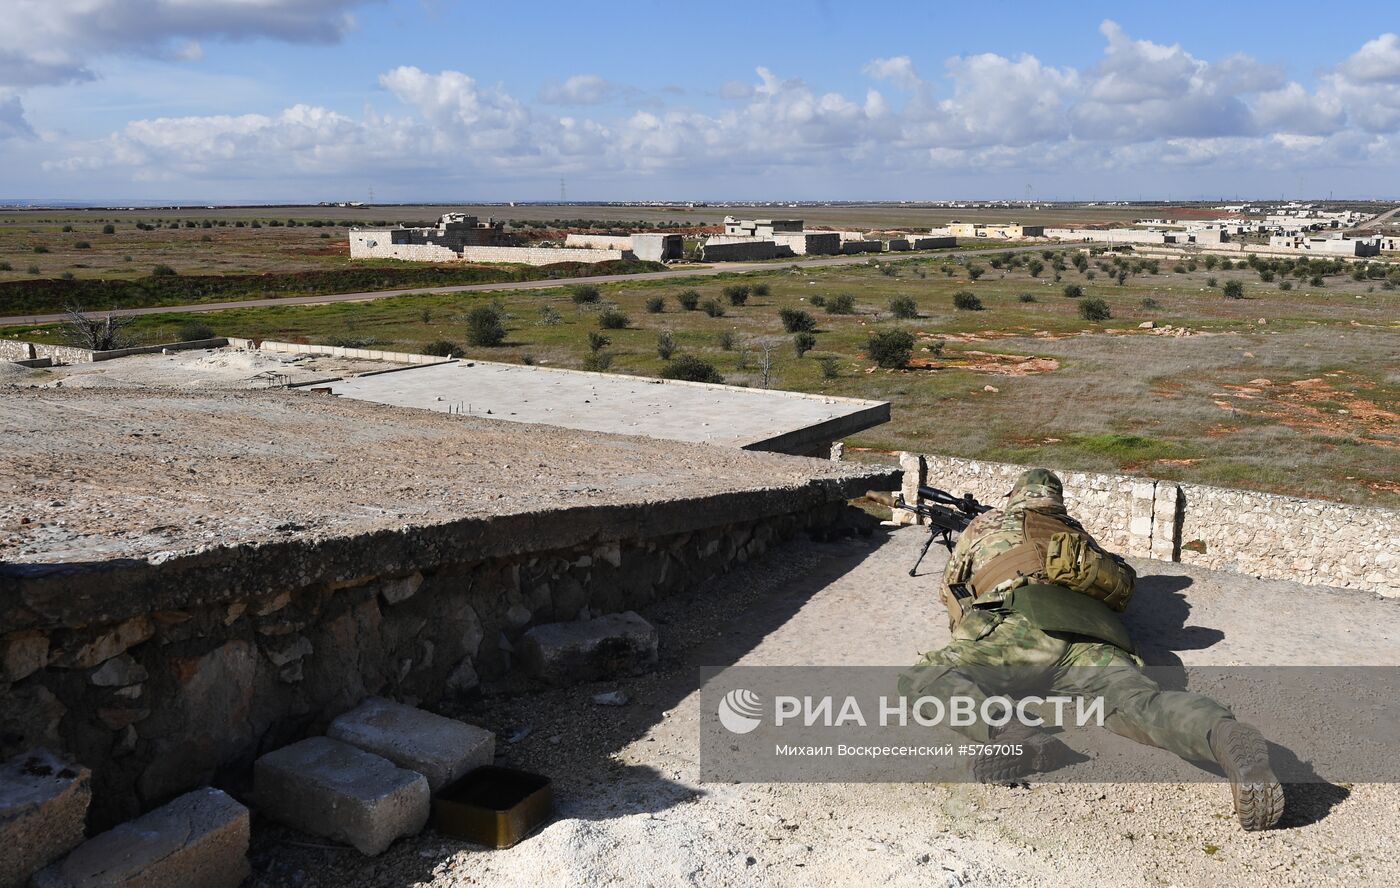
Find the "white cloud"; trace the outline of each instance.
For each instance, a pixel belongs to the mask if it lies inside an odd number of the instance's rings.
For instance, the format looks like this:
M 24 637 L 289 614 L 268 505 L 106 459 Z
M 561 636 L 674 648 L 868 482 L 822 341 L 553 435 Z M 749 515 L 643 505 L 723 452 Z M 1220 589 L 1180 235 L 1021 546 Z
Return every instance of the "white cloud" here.
M 668 105 L 686 97 L 663 91 L 640 107 L 607 114 L 596 107 L 636 92 L 588 73 L 545 87 L 533 106 L 466 73 L 402 66 L 383 73 L 378 82 L 399 105 L 391 115 L 368 109 L 360 118 L 301 104 L 276 114 L 138 119 L 103 141 L 63 148 L 48 169 L 73 172 L 115 167 L 139 176 L 195 179 L 253 177 L 269 167 L 327 179 L 366 175 L 442 176 L 477 181 L 553 176 L 578 171 L 601 181 L 629 182 L 651 174 L 685 181 L 770 182 L 787 175 L 820 187 L 856 172 L 898 182 L 921 173 L 1090 177 L 1140 171 L 1156 182 L 1160 170 L 1227 176 L 1224 171 L 1285 170 L 1296 164 L 1358 166 L 1397 163 L 1396 129 L 1400 129 L 1400 83 L 1386 81 L 1393 34 L 1371 41 L 1320 79 L 1315 91 L 1288 80 L 1282 71 L 1240 53 L 1214 62 L 1198 58 L 1182 47 L 1133 38 L 1108 20 L 1102 58 L 1081 68 L 1049 66 L 1033 55 L 974 54 L 944 60 L 942 76 L 925 79 L 909 56 L 873 59 L 862 74 L 891 85 L 890 94 L 868 87 L 863 95 L 813 89 L 807 82 L 759 66 L 750 80 L 722 84 L 714 111 Z M 0 95 L 0 136 L 24 120 Z
M 592 74 L 581 74 L 570 77 L 562 83 L 553 82 L 547 84 L 541 89 L 539 97 L 541 102 L 548 104 L 577 106 L 602 104 L 631 92 L 627 87 L 611 82 L 600 76 Z
M 1394 33 L 1386 33 L 1366 43 L 1338 67 L 1338 71 L 1349 80 L 1364 83 L 1400 83 L 1400 38 Z
M 0 89 L 0 141 L 11 138 L 33 138 L 35 134 L 25 118 L 23 106 L 19 96 Z

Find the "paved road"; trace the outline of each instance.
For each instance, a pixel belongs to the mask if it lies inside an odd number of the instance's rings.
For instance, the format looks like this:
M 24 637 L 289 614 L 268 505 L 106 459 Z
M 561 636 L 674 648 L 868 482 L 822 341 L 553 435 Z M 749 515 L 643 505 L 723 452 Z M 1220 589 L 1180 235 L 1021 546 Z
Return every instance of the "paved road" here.
M 650 281 L 738 272 L 769 271 L 781 269 L 784 265 L 769 262 L 719 264 L 695 268 L 678 268 L 655 272 L 607 275 L 518 282 L 503 282 L 305 296 L 120 309 L 109 312 L 115 316 L 132 316 L 178 312 L 211 312 L 239 308 L 297 305 L 318 305 L 342 302 L 367 301 L 411 294 L 436 294 L 545 289 L 584 283 L 595 284 L 630 281 Z M 798 260 L 792 264 L 813 268 L 865 263 L 873 258 L 902 259 L 918 256 L 967 256 L 984 254 L 989 251 L 964 249 L 929 253 L 865 254 Z M 53 323 L 68 319 L 65 313 L 0 317 L 0 326 Z M 1005 248 L 996 252 L 1017 252 L 1048 249 L 1065 249 L 1060 246 L 1038 244 Z

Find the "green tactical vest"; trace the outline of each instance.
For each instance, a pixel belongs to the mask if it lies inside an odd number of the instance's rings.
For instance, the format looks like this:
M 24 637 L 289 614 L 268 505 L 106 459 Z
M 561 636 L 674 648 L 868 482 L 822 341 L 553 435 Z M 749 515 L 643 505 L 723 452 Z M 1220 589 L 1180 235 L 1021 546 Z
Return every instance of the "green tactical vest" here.
M 1072 633 L 1086 636 L 1112 644 L 1130 653 L 1134 652 L 1134 646 L 1130 636 L 1116 613 L 1104 602 L 1062 586 L 1047 584 L 1032 584 L 1013 589 L 1005 594 L 1001 606 L 1007 609 L 1021 614 L 1042 631 Z

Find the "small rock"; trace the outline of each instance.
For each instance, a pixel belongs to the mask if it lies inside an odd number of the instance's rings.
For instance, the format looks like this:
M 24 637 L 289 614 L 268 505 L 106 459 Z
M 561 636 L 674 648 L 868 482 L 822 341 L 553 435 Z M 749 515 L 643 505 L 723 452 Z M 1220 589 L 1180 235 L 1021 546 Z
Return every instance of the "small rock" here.
M 985 385 L 983 389 L 984 392 L 993 393 L 999 393 L 999 388 L 991 385 Z
M 1138 326 L 1139 329 L 1152 329 L 1156 326 L 1154 321 L 1149 320 L 1141 323 Z
M 533 727 L 529 725 L 525 725 L 518 728 L 506 737 L 506 742 L 513 744 L 517 744 L 528 738 L 533 732 Z
M 627 704 L 630 700 L 629 695 L 623 691 L 617 690 L 593 695 L 592 699 L 595 704 L 605 706 L 622 706 Z

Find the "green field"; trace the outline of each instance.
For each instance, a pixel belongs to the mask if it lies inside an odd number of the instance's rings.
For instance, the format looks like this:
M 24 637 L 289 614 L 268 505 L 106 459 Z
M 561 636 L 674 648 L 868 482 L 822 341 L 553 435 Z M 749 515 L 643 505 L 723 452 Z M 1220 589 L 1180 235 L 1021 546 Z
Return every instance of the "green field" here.
M 220 334 L 326 342 L 414 351 L 435 340 L 452 340 L 475 358 L 579 368 L 589 360 L 591 331 L 611 340 L 602 350 L 610 372 L 656 375 L 667 365 L 658 355 L 658 335 L 669 332 L 677 354 L 696 355 L 713 364 L 729 383 L 761 386 L 764 350 L 769 354 L 770 387 L 890 400 L 894 419 L 847 442 L 854 454 L 867 447 L 871 459 L 902 449 L 1101 470 L 1113 470 L 1361 503 L 1400 505 L 1396 458 L 1400 442 L 1400 300 L 1395 267 L 1376 265 L 1372 277 L 1353 281 L 1348 269 L 1314 278 L 1283 273 L 1267 284 L 1255 270 L 1175 266 L 1163 260 L 1155 274 L 1140 259 L 1100 268 L 1111 256 L 1096 256 L 1083 272 L 1070 265 L 1057 273 L 1052 259 L 1030 254 L 1015 268 L 991 253 L 968 260 L 932 257 L 821 269 L 784 266 L 741 276 L 603 285 L 601 303 L 576 306 L 567 289 L 494 294 L 415 295 L 362 303 L 244 309 L 194 315 L 150 315 L 135 320 L 131 333 L 149 343 L 177 338 L 182 322 L 203 322 Z M 872 332 L 903 329 L 916 336 L 910 369 L 880 369 L 864 354 Z M 474 306 L 498 305 L 508 333 L 499 347 L 471 347 L 466 340 L 466 315 Z M 806 310 L 816 322 L 816 347 L 800 358 L 777 313 L 783 308 Z M 689 288 L 722 304 L 723 317 L 681 309 L 676 297 Z M 1113 317 L 1101 323 L 1081 319 L 1080 303 L 1103 298 Z M 732 306 L 723 289 L 736 284 L 770 289 Z M 600 330 L 599 317 L 610 306 L 628 316 L 626 329 Z M 896 296 L 912 298 L 919 317 L 896 320 L 889 305 Z M 813 302 L 832 302 L 843 293 L 854 297 L 854 314 L 833 314 Z M 975 293 L 984 310 L 956 310 L 952 299 L 957 292 Z M 2 335 L 59 338 L 61 330 L 1 330 Z M 1243 284 L 1245 299 L 1226 299 L 1222 291 L 1231 280 Z M 1071 283 L 1085 290 L 1079 299 L 1063 295 Z M 654 298 L 662 299 L 662 312 L 647 310 Z M 1045 267 L 1034 277 L 1032 260 Z

